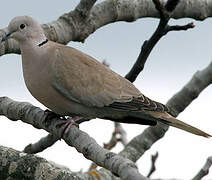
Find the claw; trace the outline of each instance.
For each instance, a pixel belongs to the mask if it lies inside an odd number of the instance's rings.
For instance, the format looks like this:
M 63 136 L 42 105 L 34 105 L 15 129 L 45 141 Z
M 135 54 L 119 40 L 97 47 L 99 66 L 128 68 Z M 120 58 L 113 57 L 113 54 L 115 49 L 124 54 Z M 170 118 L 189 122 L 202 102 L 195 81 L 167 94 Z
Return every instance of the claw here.
M 60 136 L 61 138 L 66 134 L 67 134 L 70 128 L 74 125 L 79 128 L 79 124 L 76 122 L 81 122 L 78 120 L 84 119 L 81 117 L 77 116 L 73 117 L 69 117 L 67 118 L 63 116 L 60 116 L 60 115 L 53 112 L 47 109 L 47 110 L 44 111 L 45 115 L 46 113 L 46 118 L 44 120 L 44 124 L 45 122 L 46 126 L 48 126 L 53 118 L 59 118 L 61 119 L 56 126 L 56 127 L 60 127 L 63 126 L 63 128 L 62 132 Z
M 74 117 L 68 117 L 67 119 L 60 122 L 55 126 L 58 127 L 64 126 L 60 137 L 62 138 L 65 134 L 67 134 L 70 128 L 74 125 L 79 128 L 79 124 L 75 122 L 82 118 L 83 117 L 76 116 Z

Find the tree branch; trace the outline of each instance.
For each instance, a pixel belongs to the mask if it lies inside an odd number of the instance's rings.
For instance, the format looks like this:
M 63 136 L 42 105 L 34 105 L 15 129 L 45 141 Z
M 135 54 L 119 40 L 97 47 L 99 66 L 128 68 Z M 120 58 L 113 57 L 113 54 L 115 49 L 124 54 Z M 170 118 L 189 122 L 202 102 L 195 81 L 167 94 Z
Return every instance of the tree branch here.
M 69 179 L 75 175 L 79 176 L 80 177 L 77 173 L 73 173 L 69 170 L 61 167 L 56 166 L 56 164 L 51 163 L 40 157 L 28 154 L 15 150 L 11 148 L 0 146 L 0 166 L 1 164 L 0 173 L 0 179 L 39 179 L 39 177 L 43 177 L 43 179 L 49 179 L 53 177 L 57 179 L 61 179 L 61 177 Z M 86 174 L 81 173 L 81 177 L 86 177 Z M 84 178 L 82 178 L 78 180 L 84 180 Z
M 168 23 L 171 17 L 171 12 L 176 8 L 177 4 L 178 1 L 174 0 L 174 2 L 173 4 L 173 0 L 169 0 L 165 6 L 162 5 L 159 0 L 153 0 L 155 7 L 159 13 L 160 15 L 160 21 L 158 25 L 158 26 L 153 34 L 150 39 L 145 41 L 142 46 L 140 53 L 136 61 L 130 71 L 126 74 L 125 78 L 129 80 L 130 82 L 134 82 L 137 77 L 138 77 L 139 73 L 143 70 L 148 57 L 155 46 L 160 39 L 170 31 L 173 31 L 178 30 L 176 31 L 182 30 L 186 30 L 194 27 L 193 23 L 190 23 L 184 26 L 169 26 Z M 168 9 L 168 10 L 165 9 L 169 8 Z
M 74 147 L 88 159 L 91 160 L 101 167 L 104 167 L 120 177 L 127 180 L 141 180 L 146 178 L 140 174 L 137 169 L 134 163 L 129 160 L 124 158 L 103 148 L 96 143 L 96 141 L 87 134 L 76 127 L 72 126 L 68 132 L 63 138 L 68 145 Z M 0 97 L 0 115 L 6 116 L 9 119 L 14 121 L 21 120 L 26 123 L 30 124 L 39 129 L 43 129 L 59 137 L 63 130 L 63 127 L 59 126 L 61 119 L 57 118 L 51 119 L 51 122 L 46 123 L 45 119 L 46 115 L 39 107 L 35 107 L 28 103 L 22 103 L 14 101 L 6 97 Z
M 157 18 L 159 17 L 158 13 L 155 9 L 154 5 L 152 1 L 146 0 L 135 1 L 127 0 L 107 0 L 94 6 L 95 0 L 92 0 L 87 8 L 88 10 L 92 7 L 89 18 L 81 18 L 84 16 L 79 16 L 78 9 L 83 9 L 82 11 L 84 12 L 86 4 L 81 1 L 81 4 L 77 6 L 75 10 L 60 16 L 58 20 L 42 25 L 46 35 L 50 40 L 58 42 L 62 44 L 66 44 L 71 41 L 83 41 L 91 34 L 101 27 L 107 24 L 113 23 L 119 21 L 124 21 L 131 22 L 141 18 L 148 17 L 152 17 Z M 198 20 L 203 20 L 208 17 L 212 17 L 212 1 L 204 0 L 196 0 L 194 1 L 188 0 L 181 1 L 172 15 L 172 17 L 177 19 L 182 18 L 192 18 Z M 0 49 L 0 56 L 5 54 L 12 53 L 20 53 L 19 47 L 17 43 L 13 40 L 9 40 L 7 43 L 1 44 Z M 0 30 L 0 40 L 6 33 L 6 28 Z M 166 0 L 162 0 L 163 4 L 165 4 Z M 84 19 L 83 22 L 80 20 Z
M 158 152 L 155 153 L 155 154 L 151 156 L 151 168 L 147 176 L 149 179 L 151 175 L 156 171 L 156 167 L 155 164 L 158 157 Z
M 24 153 L 13 149 L 8 147 L 0 146 L 0 179 L 40 179 L 41 177 L 44 179 L 65 179 L 76 180 L 74 179 L 81 180 L 95 180 L 99 179 L 104 180 L 120 180 L 120 178 L 116 177 L 111 173 L 103 168 L 99 170 L 94 170 L 86 172 L 72 172 L 71 170 L 64 166 L 46 160 L 38 156 L 33 155 Z M 156 180 L 163 180 L 161 179 L 153 179 Z M 145 178 L 145 180 L 150 180 L 147 178 Z
M 66 167 L 56 164 L 53 162 L 49 162 L 46 160 L 40 157 L 18 151 L 11 148 L 0 146 L 0 180 L 7 179 L 50 179 L 54 179 L 85 180 L 95 180 L 99 178 L 97 177 L 101 177 L 101 180 L 119 180 L 119 178 L 115 178 L 113 174 L 105 170 L 94 171 L 86 172 L 88 173 L 80 172 L 73 172 L 71 171 Z
M 51 147 L 54 143 L 60 139 L 59 137 L 55 136 L 56 135 L 49 133 L 51 134 L 49 134 L 45 137 L 42 138 L 37 142 L 36 143 L 27 145 L 24 149 L 23 152 L 30 154 L 35 154 L 41 152 L 49 147 Z
M 92 7 L 93 7 L 97 0 L 81 0 L 80 2 L 75 9 L 75 11 L 78 11 L 81 16 L 82 17 L 86 18 L 89 17 L 90 12 Z
M 126 131 L 125 131 L 120 123 L 115 122 L 114 125 L 115 126 L 114 131 L 112 134 L 110 141 L 108 143 L 104 143 L 104 148 L 110 150 L 115 146 L 116 146 L 117 143 L 120 142 L 125 146 L 127 143 L 126 135 Z M 118 137 L 119 136 L 121 137 Z

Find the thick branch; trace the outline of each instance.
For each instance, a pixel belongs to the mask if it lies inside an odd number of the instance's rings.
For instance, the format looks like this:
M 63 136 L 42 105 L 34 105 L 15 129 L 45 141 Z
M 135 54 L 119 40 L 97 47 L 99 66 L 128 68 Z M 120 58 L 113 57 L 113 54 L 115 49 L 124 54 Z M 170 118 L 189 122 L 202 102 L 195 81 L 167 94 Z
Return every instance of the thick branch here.
M 0 166 L 1 164 L 0 173 L 0 179 L 39 179 L 39 177 L 43 177 L 43 179 L 53 179 L 53 177 L 56 179 L 61 179 L 62 176 L 65 179 L 72 179 L 74 175 L 80 177 L 78 173 L 72 173 L 70 170 L 59 167 L 52 163 L 48 162 L 44 159 L 37 156 L 31 155 L 21 152 L 17 151 L 13 149 L 1 146 L 0 147 Z M 85 180 L 83 179 L 90 176 L 82 173 L 81 174 L 81 179 L 78 180 Z
M 190 81 L 177 93 L 167 102 L 167 106 L 171 107 L 173 110 L 172 115 L 176 117 L 177 116 L 195 99 L 196 99 L 201 92 L 208 86 L 212 83 L 212 62 L 211 62 L 208 67 L 202 70 L 195 73 Z M 127 145 L 124 150 L 119 153 L 121 155 L 135 162 L 156 142 L 163 137 L 168 129 L 168 126 L 161 123 L 160 122 L 157 126 L 151 127 L 146 128 L 142 133 L 131 140 Z
M 63 138 L 68 145 L 76 148 L 80 152 L 88 159 L 93 161 L 98 165 L 104 167 L 120 177 L 127 180 L 141 180 L 146 178 L 144 176 L 140 175 L 134 163 L 129 160 L 124 158 L 103 148 L 96 143 L 96 141 L 87 134 L 76 127 L 72 126 L 67 134 L 65 134 Z M 39 107 L 35 107 L 28 103 L 22 103 L 14 101 L 6 97 L 0 97 L 0 115 L 6 116 L 10 120 L 16 121 L 20 119 L 24 122 L 32 125 L 36 128 L 45 130 L 57 136 L 61 134 L 63 130 L 63 127 L 59 127 L 58 124 L 62 120 L 58 118 L 51 119 L 51 122 L 45 123 L 46 114 Z
M 0 146 L 0 166 L 1 164 L 0 173 L 0 179 L 39 179 L 41 178 L 51 180 L 55 179 L 84 180 L 95 180 L 99 179 L 104 180 L 120 180 L 120 178 L 114 177 L 113 174 L 103 169 L 97 170 L 93 170 L 86 173 L 82 172 L 73 172 L 69 169 L 66 167 L 56 164 L 53 162 L 49 162 L 46 160 L 40 157 L 24 153 L 13 149 L 8 147 Z M 209 157 L 206 163 L 203 168 L 204 168 L 204 172 L 211 167 L 211 157 Z M 156 180 L 163 180 L 161 179 L 153 179 Z
M 114 178 L 113 174 L 105 170 L 106 171 L 91 171 L 87 173 L 79 172 L 73 172 L 71 171 L 67 168 L 63 166 L 50 162 L 40 157 L 28 154 L 15 150 L 11 148 L 0 146 L 0 178 L 1 180 L 6 179 L 21 179 L 19 180 L 28 179 L 44 179 L 53 180 L 57 179 L 80 180 L 95 180 L 99 178 L 97 177 L 101 177 L 101 180 L 117 180 L 120 178 Z
M 105 0 L 105 1 L 94 6 L 91 10 L 89 18 L 83 18 L 77 9 L 86 9 L 83 3 L 79 6 L 75 10 L 63 15 L 57 20 L 43 25 L 45 33 L 50 40 L 56 41 L 63 44 L 66 44 L 71 41 L 83 41 L 91 34 L 104 25 L 112 23 L 118 21 L 127 21 L 129 22 L 134 21 L 140 18 L 149 17 L 159 17 L 157 12 L 152 1 L 146 0 L 135 1 L 129 0 Z M 199 20 L 203 20 L 207 18 L 212 16 L 212 1 L 206 0 L 185 0 L 181 1 L 172 15 L 173 18 L 184 18 L 188 17 L 193 18 Z M 18 45 L 15 41 L 11 40 L 0 46 L 0 55 L 11 53 L 20 53 Z M 0 29 L 0 39 L 6 33 L 4 29 Z M 89 4 L 88 9 L 92 7 L 95 2 L 96 1 L 92 0 Z M 165 0 L 162 3 L 167 2 Z

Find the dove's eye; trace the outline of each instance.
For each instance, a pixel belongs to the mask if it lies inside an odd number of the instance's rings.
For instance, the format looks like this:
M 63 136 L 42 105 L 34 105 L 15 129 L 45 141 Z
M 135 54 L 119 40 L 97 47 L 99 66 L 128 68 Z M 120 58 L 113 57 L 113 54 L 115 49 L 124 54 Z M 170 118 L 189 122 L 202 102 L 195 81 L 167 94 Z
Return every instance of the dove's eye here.
M 25 24 L 21 24 L 20 27 L 20 29 L 24 29 L 25 28 Z

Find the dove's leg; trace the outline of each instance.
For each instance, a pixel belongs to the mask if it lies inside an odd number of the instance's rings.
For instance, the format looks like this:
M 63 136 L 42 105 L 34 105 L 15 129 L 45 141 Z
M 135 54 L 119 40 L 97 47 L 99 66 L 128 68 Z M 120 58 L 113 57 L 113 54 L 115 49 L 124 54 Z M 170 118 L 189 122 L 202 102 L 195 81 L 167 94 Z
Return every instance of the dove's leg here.
M 47 109 L 47 110 L 44 111 L 44 114 L 46 114 L 46 117 L 44 121 L 46 125 L 47 124 L 48 125 L 51 121 L 53 118 L 60 118 L 62 120 L 66 120 L 65 116 L 62 116 L 51 111 Z
M 62 116 L 53 112 L 49 110 L 45 110 L 44 113 L 47 115 L 45 119 L 45 123 L 48 125 L 53 118 L 60 118 L 61 120 L 62 121 L 58 122 L 57 127 L 59 127 L 63 126 L 63 130 L 60 137 L 63 137 L 64 134 L 68 133 L 69 130 L 71 126 L 75 125 L 75 126 L 79 128 L 79 124 L 86 121 L 88 121 L 91 119 L 87 119 L 79 116 L 70 117 L 66 118 L 65 116 Z
M 79 120 L 83 118 L 84 117 L 76 116 L 74 117 L 68 117 L 68 118 L 64 120 L 64 119 L 60 122 L 59 122 L 57 126 L 64 126 L 63 129 L 61 136 L 62 137 L 66 134 L 67 134 L 69 130 L 73 125 L 79 128 L 79 124 L 76 122 Z
M 68 132 L 68 131 L 72 125 L 76 125 L 74 126 L 79 127 L 78 121 L 78 120 L 82 119 L 81 117 L 77 116 L 73 117 L 69 117 L 67 118 L 64 116 L 62 116 L 51 111 L 47 109 L 43 112 L 47 115 L 44 121 L 45 121 L 45 123 L 48 127 L 48 125 L 51 121 L 54 118 L 58 118 L 62 120 L 55 126 L 59 127 L 63 126 L 63 130 L 61 134 L 61 137 Z M 80 121 L 79 121 L 80 124 L 82 122 Z

